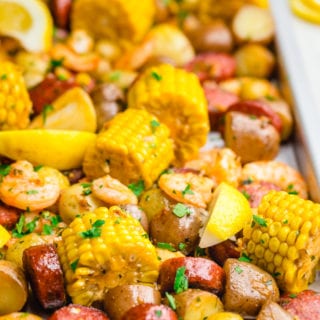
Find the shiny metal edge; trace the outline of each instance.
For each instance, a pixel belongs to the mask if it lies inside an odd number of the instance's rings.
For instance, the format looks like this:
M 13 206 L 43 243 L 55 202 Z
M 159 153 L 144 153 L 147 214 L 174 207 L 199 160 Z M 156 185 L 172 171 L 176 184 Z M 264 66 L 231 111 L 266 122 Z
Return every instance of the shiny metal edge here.
M 308 78 L 303 66 L 303 58 L 304 50 L 310 49 L 305 47 L 303 48 L 299 47 L 297 41 L 293 23 L 295 18 L 293 16 L 289 7 L 289 1 L 281 0 L 269 0 L 271 12 L 275 21 L 276 33 L 276 43 L 280 60 L 280 67 L 283 69 L 284 75 L 283 79 L 287 82 L 290 89 L 291 100 L 295 121 L 294 148 L 300 170 L 305 178 L 309 188 L 311 199 L 320 203 L 320 121 L 320 117 L 317 111 L 320 107 L 315 104 L 315 100 L 310 87 L 310 83 L 313 79 Z

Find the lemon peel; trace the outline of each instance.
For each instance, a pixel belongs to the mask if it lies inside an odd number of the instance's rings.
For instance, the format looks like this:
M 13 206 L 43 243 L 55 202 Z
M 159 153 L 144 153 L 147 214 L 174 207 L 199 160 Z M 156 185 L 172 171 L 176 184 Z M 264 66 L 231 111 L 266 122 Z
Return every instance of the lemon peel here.
M 9 232 L 1 225 L 0 226 L 0 248 L 4 247 L 5 244 L 10 240 L 11 236 Z
M 85 151 L 89 145 L 94 143 L 96 138 L 96 134 L 82 131 L 34 129 L 35 130 L 20 130 L 0 131 L 0 155 L 7 157 L 13 160 L 26 160 L 30 162 L 34 165 L 40 165 L 49 166 L 61 170 L 68 170 L 81 167 Z
M 204 248 L 212 246 L 233 236 L 242 229 L 245 225 L 251 221 L 252 213 L 249 202 L 240 191 L 224 182 L 222 182 L 215 190 L 211 201 L 209 205 L 209 217 L 202 232 L 199 247 Z
M 48 8 L 44 2 L 40 0 L 0 0 L 0 34 L 14 38 L 19 41 L 22 46 L 28 51 L 37 52 L 46 51 L 50 49 L 52 45 L 53 26 L 54 26 L 52 17 Z
M 290 6 L 293 13 L 299 17 L 303 19 L 313 23 L 320 24 L 320 4 L 316 2 L 318 1 L 312 0 L 290 0 Z

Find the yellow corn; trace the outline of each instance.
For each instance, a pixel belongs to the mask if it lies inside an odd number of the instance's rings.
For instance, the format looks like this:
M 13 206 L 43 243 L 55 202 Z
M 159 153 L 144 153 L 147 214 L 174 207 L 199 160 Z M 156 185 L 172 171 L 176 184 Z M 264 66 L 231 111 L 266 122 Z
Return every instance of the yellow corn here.
M 83 170 L 88 177 L 93 178 L 104 175 L 108 173 L 125 184 L 134 183 L 143 180 L 146 187 L 150 187 L 158 177 L 169 165 L 173 160 L 174 156 L 173 151 L 173 143 L 169 135 L 169 130 L 165 125 L 158 122 L 157 118 L 144 110 L 127 109 L 126 111 L 120 113 L 105 125 L 105 130 L 98 134 L 95 145 L 89 147 L 85 155 L 83 165 Z
M 26 128 L 30 121 L 29 117 L 32 111 L 32 105 L 22 74 L 16 65 L 8 61 L 0 62 L 0 130 L 21 129 Z
M 178 165 L 194 157 L 198 154 L 199 148 L 205 144 L 209 130 L 209 124 L 206 98 L 197 77 L 193 74 L 181 69 L 165 64 L 148 68 L 144 72 L 134 84 L 128 92 L 128 108 L 145 109 L 158 117 L 160 121 L 168 126 L 171 132 L 171 136 L 175 143 L 175 154 Z
M 107 39 L 112 40 L 118 43 L 123 40 L 131 42 L 136 42 L 142 39 L 152 24 L 155 12 L 155 7 L 154 0 L 94 0 L 75 0 L 71 14 L 71 22 L 72 30 L 81 29 L 85 30 L 94 37 L 98 39 Z
M 92 212 L 87 212 L 73 220 L 69 226 L 62 232 L 62 239 L 58 244 L 58 252 L 64 273 L 67 291 L 71 298 L 73 303 L 84 305 L 90 305 L 94 302 L 102 299 L 105 292 L 109 289 L 119 285 L 137 283 L 153 283 L 157 280 L 159 265 L 156 250 L 138 220 L 127 214 L 118 207 L 114 206 L 108 209 L 103 207 L 96 209 Z
M 309 200 L 305 200 L 295 195 L 291 195 L 283 191 L 270 191 L 262 200 L 258 208 L 257 215 L 254 216 L 251 225 L 246 226 L 243 230 L 243 255 L 249 257 L 253 263 L 264 269 L 274 275 L 280 288 L 286 292 L 299 292 L 307 288 L 309 283 L 313 280 L 314 272 L 320 256 L 320 205 Z

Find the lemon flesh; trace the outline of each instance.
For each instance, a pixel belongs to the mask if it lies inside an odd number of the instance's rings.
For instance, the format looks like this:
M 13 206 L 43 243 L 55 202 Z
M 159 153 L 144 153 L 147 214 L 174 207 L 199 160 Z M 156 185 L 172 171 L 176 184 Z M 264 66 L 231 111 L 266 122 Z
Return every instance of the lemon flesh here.
M 202 233 L 199 245 L 202 248 L 209 247 L 226 240 L 234 235 L 242 229 L 245 225 L 251 221 L 252 213 L 249 202 L 239 190 L 223 182 L 214 191 L 213 197 L 209 205 L 209 217 Z
M 10 240 L 11 236 L 9 232 L 1 225 L 0 226 L 0 248 L 1 248 Z
M 0 131 L 0 155 L 7 157 L 13 160 L 26 160 L 30 162 L 34 165 L 43 165 L 55 168 L 59 170 L 67 170 L 81 167 L 85 151 L 89 145 L 94 143 L 96 136 L 94 133 L 78 131 L 64 130 L 54 130 L 37 129 L 33 130 L 20 130 Z
M 82 89 L 78 87 L 70 89 L 56 99 L 52 104 L 52 110 L 45 114 L 43 113 L 34 118 L 28 128 L 35 129 L 54 129 L 71 130 L 82 131 L 95 132 L 97 127 L 97 120 L 95 108 L 89 95 Z
M 290 0 L 290 2 L 291 10 L 299 17 L 303 19 L 313 23 L 320 24 L 320 12 L 319 10 L 320 4 L 313 0 L 314 1 L 310 1 L 304 0 L 306 1 L 300 0 Z
M 26 50 L 36 52 L 45 51 L 51 48 L 53 31 L 53 20 L 47 6 L 40 0 L 0 0 L 0 34 L 14 38 L 20 42 L 20 43 Z

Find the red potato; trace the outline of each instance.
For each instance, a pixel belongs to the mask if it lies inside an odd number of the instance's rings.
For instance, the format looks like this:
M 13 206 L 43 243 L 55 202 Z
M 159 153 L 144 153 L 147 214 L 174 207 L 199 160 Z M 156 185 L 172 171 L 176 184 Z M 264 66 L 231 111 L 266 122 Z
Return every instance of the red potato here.
M 291 314 L 298 317 L 301 320 L 311 320 L 320 319 L 320 293 L 312 290 L 306 290 L 296 294 L 286 294 L 280 297 L 279 304 L 287 311 Z
M 227 259 L 230 258 L 236 258 L 236 259 L 240 257 L 240 250 L 234 241 L 233 241 L 229 239 L 208 248 L 208 253 L 211 258 L 222 267 Z
M 267 117 L 270 121 L 272 125 L 276 128 L 279 133 L 281 133 L 282 129 L 282 121 L 279 115 L 266 103 L 261 100 L 245 100 L 239 102 L 232 105 L 228 108 L 228 111 L 237 111 L 241 112 L 258 117 L 263 116 Z
M 40 304 L 45 309 L 54 309 L 62 307 L 66 302 L 66 295 L 62 270 L 61 267 L 55 245 L 51 244 L 44 244 L 30 247 L 24 250 L 23 255 L 23 265 L 27 278 L 30 283 L 33 293 Z
M 151 286 L 140 284 L 134 284 L 130 285 L 125 285 L 117 286 L 108 290 L 105 295 L 103 303 L 104 309 L 111 318 L 113 320 L 121 320 L 124 314 L 130 309 L 142 303 L 147 303 L 155 305 L 160 305 L 161 301 L 161 295 L 159 291 L 155 288 Z
M 257 208 L 260 202 L 264 195 L 268 193 L 269 191 L 274 190 L 280 191 L 281 189 L 280 187 L 270 182 L 264 181 L 254 181 L 249 183 L 243 184 L 238 188 L 245 196 L 248 200 L 250 204 L 251 208 Z
M 208 80 L 222 81 L 226 79 L 231 78 L 235 75 L 236 67 L 236 62 L 233 56 L 225 53 L 203 53 L 197 55 L 194 59 L 185 66 L 185 69 L 196 74 L 201 82 Z
M 177 269 L 181 267 L 186 267 L 185 274 L 188 279 L 188 284 L 189 288 L 196 288 L 203 289 L 218 295 L 221 295 L 223 291 L 225 278 L 225 274 L 222 268 L 215 262 L 206 258 L 196 257 L 180 257 L 169 259 L 163 262 L 160 267 L 158 282 L 161 290 L 161 292 L 172 292 L 173 290 Z
M 121 320 L 178 320 L 178 318 L 175 312 L 169 307 L 165 305 L 157 305 L 145 303 L 136 306 L 128 310 L 122 318 Z
M 48 319 L 49 320 L 103 320 L 109 320 L 109 318 L 105 313 L 98 309 L 91 307 L 73 304 L 69 304 L 68 306 L 65 306 L 55 311 Z
M 210 81 L 206 81 L 203 83 L 203 87 L 208 104 L 208 111 L 211 131 L 218 130 L 221 124 L 222 118 L 224 114 L 228 109 L 232 105 L 240 101 L 240 98 L 235 94 L 231 92 L 225 90 L 219 87 L 215 82 Z
M 294 316 L 289 313 L 284 309 L 277 303 L 272 301 L 267 301 L 263 306 L 258 315 L 256 319 L 257 320 L 297 320 Z
M 54 21 L 56 26 L 63 29 L 68 29 L 70 20 L 70 15 L 72 4 L 72 0 L 51 0 L 50 3 L 50 8 L 53 15 Z
M 0 225 L 4 226 L 6 229 L 10 230 L 14 228 L 19 219 L 21 211 L 19 211 L 19 209 L 9 206 L 6 205 L 2 203 L 0 203 Z

